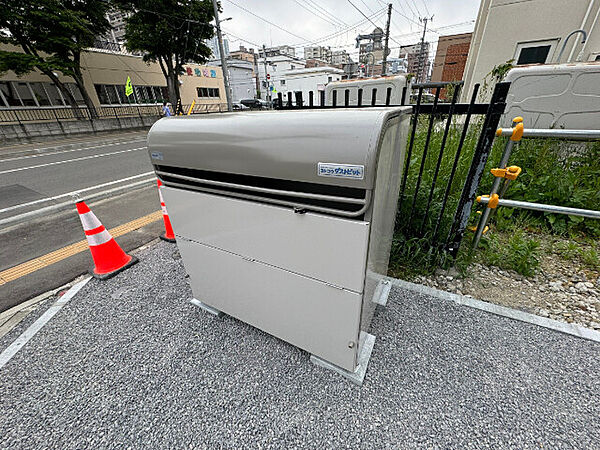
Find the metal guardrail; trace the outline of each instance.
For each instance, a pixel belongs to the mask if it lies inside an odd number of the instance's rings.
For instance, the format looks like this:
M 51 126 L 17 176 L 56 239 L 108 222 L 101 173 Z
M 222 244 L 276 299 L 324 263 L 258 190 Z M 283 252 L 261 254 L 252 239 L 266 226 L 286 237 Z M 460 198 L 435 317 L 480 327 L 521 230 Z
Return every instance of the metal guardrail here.
M 600 130 L 572 129 L 532 129 L 524 128 L 522 138 L 556 138 L 572 140 L 596 140 L 600 139 Z M 510 137 L 513 133 L 513 128 L 501 128 L 497 130 L 496 135 Z
M 80 120 L 105 119 L 120 119 L 138 117 L 161 117 L 163 105 L 158 104 L 142 105 L 101 106 L 91 110 L 86 107 L 45 107 L 29 108 L 25 107 L 13 108 L 0 108 L 0 124 L 11 124 L 22 125 L 26 123 L 43 123 L 54 122 L 59 123 Z M 227 103 L 215 103 L 213 104 L 195 104 L 190 114 L 201 114 L 227 111 Z M 183 114 L 187 114 L 191 105 L 182 105 Z M 175 112 L 171 106 L 171 111 L 174 116 Z

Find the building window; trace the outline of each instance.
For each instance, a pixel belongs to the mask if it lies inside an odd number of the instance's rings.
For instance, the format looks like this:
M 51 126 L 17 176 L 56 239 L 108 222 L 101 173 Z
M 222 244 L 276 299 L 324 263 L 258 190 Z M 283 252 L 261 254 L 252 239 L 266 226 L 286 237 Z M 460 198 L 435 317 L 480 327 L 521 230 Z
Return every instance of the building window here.
M 19 96 L 24 106 L 37 106 L 34 98 L 32 93 L 29 88 L 28 83 L 24 82 L 16 82 L 15 84 Z
M 9 106 L 7 107 L 16 106 L 23 106 L 18 95 L 13 83 L 11 82 L 0 82 L 0 86 L 1 96 L 4 100 L 2 106 Z
M 292 63 L 290 66 L 290 70 L 294 70 L 295 68 L 295 67 Z
M 328 76 L 328 82 L 331 82 L 332 81 L 332 77 L 330 76 Z
M 125 86 L 121 84 L 117 85 L 113 85 L 95 84 L 95 88 L 100 104 L 104 105 L 137 104 L 148 104 L 161 103 L 168 97 L 166 94 L 166 87 L 158 86 L 134 86 L 134 93 L 129 96 L 125 96 Z M 75 97 L 78 102 L 81 95 L 78 91 Z M 79 90 L 74 86 L 77 91 Z
M 200 98 L 218 98 L 220 97 L 219 92 L 219 88 L 211 88 L 197 87 L 197 96 Z
M 283 78 L 281 81 L 280 79 L 280 84 L 283 85 L 287 84 L 286 83 L 286 82 Z
M 558 40 L 548 40 L 546 41 L 541 41 L 521 43 L 518 44 L 515 54 L 516 65 L 537 64 L 542 64 L 550 62 Z

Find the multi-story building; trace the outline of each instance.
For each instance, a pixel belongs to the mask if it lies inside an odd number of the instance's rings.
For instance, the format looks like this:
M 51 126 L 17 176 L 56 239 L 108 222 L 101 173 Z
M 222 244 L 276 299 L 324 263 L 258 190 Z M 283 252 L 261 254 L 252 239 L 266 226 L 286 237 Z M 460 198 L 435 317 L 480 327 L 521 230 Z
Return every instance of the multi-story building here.
M 317 46 L 311 47 L 304 47 L 304 59 L 308 60 L 309 59 L 316 59 L 325 61 L 331 63 L 332 52 L 329 47 Z
M 230 52 L 229 57 L 235 59 L 252 62 L 253 64 L 256 60 L 257 56 L 253 48 L 246 49 L 244 46 L 240 45 L 239 50 Z
M 318 59 L 306 59 L 306 63 L 305 67 L 307 68 L 322 67 L 327 67 L 332 65 L 326 61 Z
M 287 45 L 284 45 L 276 47 L 266 48 L 265 52 L 267 57 L 280 56 L 286 56 L 294 58 L 295 56 L 295 48 Z M 260 51 L 260 56 L 264 56 L 264 52 Z
M 114 9 L 110 11 L 106 16 L 111 28 L 105 36 L 103 36 L 103 40 L 116 44 L 123 44 L 125 41 L 125 31 L 126 19 L 128 15 L 119 10 Z
M 509 2 L 505 0 L 482 0 L 481 2 L 464 74 L 465 85 L 462 91 L 463 100 L 470 96 L 474 85 L 482 82 L 494 67 L 512 60 L 514 65 L 541 64 L 572 62 L 578 60 L 586 62 L 600 61 L 600 3 L 596 0 L 513 0 Z M 578 34 L 566 40 L 571 31 L 582 29 L 587 33 L 587 39 L 583 43 L 582 34 Z M 492 92 L 484 92 L 483 97 L 488 99 Z M 559 56 L 564 45 L 564 49 L 559 62 Z
M 231 55 L 227 60 L 230 90 L 232 101 L 237 104 L 241 99 L 256 98 L 256 84 L 254 68 L 254 63 L 246 60 L 234 59 Z M 209 66 L 217 66 L 221 69 L 221 60 L 219 59 L 208 62 Z
M 336 65 L 343 65 L 347 64 L 352 63 L 352 59 L 351 59 L 349 54 L 344 50 L 337 50 L 339 51 L 335 51 L 331 52 L 331 61 L 330 59 L 331 64 Z
M 206 45 L 211 49 L 213 59 L 218 59 L 221 57 L 219 48 L 218 39 L 216 35 L 210 39 L 205 41 Z M 223 46 L 226 58 L 230 55 L 229 47 L 229 43 L 227 39 L 223 39 Z
M 91 49 L 82 53 L 81 61 L 85 88 L 95 106 L 100 107 L 106 105 L 117 106 L 154 104 L 168 100 L 166 81 L 158 63 L 147 64 L 141 56 Z M 38 71 L 34 71 L 19 77 L 10 70 L 0 76 L 0 108 L 9 107 L 37 108 L 42 107 L 62 107 L 69 106 L 61 93 L 47 76 Z M 183 104 L 189 104 L 193 101 L 200 105 L 213 105 L 226 103 L 221 67 L 211 67 L 195 64 L 185 64 L 185 74 L 180 76 L 180 92 Z M 84 105 L 83 98 L 72 78 L 59 73 L 59 80 L 65 83 L 79 104 Z M 125 86 L 129 76 L 135 91 L 128 97 L 125 93 Z M 1 45 L 2 50 L 19 51 L 16 47 Z
M 444 36 L 440 36 L 438 42 L 431 77 L 431 82 L 454 81 L 462 80 L 470 46 L 472 33 L 457 34 Z
M 383 49 L 383 38 L 384 34 L 382 28 L 375 28 L 371 34 L 367 35 L 360 35 L 356 38 L 359 43 L 359 61 L 364 67 L 365 76 L 374 76 L 381 75 L 382 71 Z
M 415 78 L 415 82 L 426 82 L 429 74 L 430 62 L 429 54 L 430 50 L 430 44 L 427 42 L 410 45 L 400 47 L 399 57 L 407 59 L 407 67 L 408 73 L 414 74 Z

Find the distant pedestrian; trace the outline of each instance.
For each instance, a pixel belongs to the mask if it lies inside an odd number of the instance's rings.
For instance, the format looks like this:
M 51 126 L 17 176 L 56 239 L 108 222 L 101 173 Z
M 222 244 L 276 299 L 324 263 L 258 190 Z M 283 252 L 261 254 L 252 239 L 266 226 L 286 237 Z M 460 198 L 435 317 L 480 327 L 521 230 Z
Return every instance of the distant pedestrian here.
M 166 101 L 165 102 L 164 100 L 162 109 L 163 117 L 169 117 L 172 115 L 169 107 Z

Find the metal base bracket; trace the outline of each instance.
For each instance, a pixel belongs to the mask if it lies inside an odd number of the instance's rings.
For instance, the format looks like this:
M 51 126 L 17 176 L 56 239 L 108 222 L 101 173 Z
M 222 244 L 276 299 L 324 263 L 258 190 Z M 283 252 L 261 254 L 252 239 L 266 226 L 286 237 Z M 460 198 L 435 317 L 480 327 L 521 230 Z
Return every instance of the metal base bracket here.
M 374 346 L 376 338 L 375 336 L 365 332 L 364 341 L 360 353 L 358 356 L 358 365 L 355 371 L 351 372 L 341 368 L 314 355 L 310 355 L 310 360 L 313 364 L 338 373 L 359 386 L 362 386 L 366 374 L 367 368 Z
M 388 298 L 391 290 L 392 284 L 389 280 L 383 279 L 378 283 L 373 296 L 373 302 L 379 305 L 383 306 L 387 305 Z
M 189 301 L 194 305 L 199 307 L 205 311 L 209 313 L 218 317 L 222 316 L 223 312 L 203 303 L 197 299 L 193 299 Z

